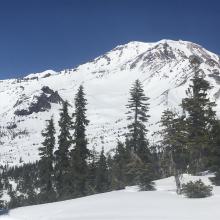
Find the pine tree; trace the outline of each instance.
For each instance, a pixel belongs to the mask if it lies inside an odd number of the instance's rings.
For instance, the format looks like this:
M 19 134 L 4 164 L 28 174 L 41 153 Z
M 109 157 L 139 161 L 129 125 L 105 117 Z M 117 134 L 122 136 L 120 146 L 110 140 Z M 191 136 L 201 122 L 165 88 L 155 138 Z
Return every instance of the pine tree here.
M 105 192 L 109 190 L 109 183 L 108 170 L 106 158 L 104 153 L 104 149 L 102 147 L 102 149 L 98 163 L 96 175 L 96 191 L 100 193 L 101 193 Z
M 88 165 L 89 169 L 87 181 L 88 181 L 88 194 L 92 194 L 96 193 L 95 185 L 96 180 L 97 166 L 98 168 L 99 153 L 95 150 L 94 146 L 90 153 L 90 155 L 88 161 L 89 161 Z
M 44 136 L 44 140 L 42 144 L 43 146 L 39 148 L 39 154 L 41 158 L 39 165 L 40 173 L 40 201 L 43 202 L 50 202 L 55 201 L 56 196 L 54 188 L 54 167 L 53 169 L 54 161 L 54 157 L 55 137 L 55 131 L 53 118 L 51 118 L 48 122 L 46 129 L 42 133 L 43 138 Z
M 34 164 L 25 164 L 21 167 L 20 168 L 16 168 L 15 170 L 18 169 L 20 173 L 18 182 L 15 193 L 11 188 L 12 203 L 13 201 L 14 205 L 13 206 L 22 206 L 38 204 L 37 189 L 37 183 L 39 178 L 38 171 L 38 164 L 36 163 L 32 163 Z
M 56 188 L 58 195 L 58 200 L 71 198 L 70 192 L 72 187 L 71 182 L 70 166 L 70 162 L 69 151 L 72 144 L 72 136 L 70 132 L 72 128 L 72 120 L 68 112 L 68 103 L 66 100 L 63 104 L 60 114 L 60 118 L 59 122 L 60 132 L 58 138 L 58 150 L 55 151 L 55 170 Z
M 153 181 L 155 176 L 152 168 L 152 164 L 150 163 L 145 163 L 135 154 L 131 154 L 128 162 L 126 165 L 125 171 L 126 181 L 126 185 L 139 185 L 140 189 L 146 191 L 150 190 L 154 190 L 154 183 L 151 181 Z
M 127 183 L 126 176 L 125 171 L 126 173 L 127 164 L 129 163 L 130 155 L 129 151 L 127 150 L 122 142 L 118 141 L 115 151 L 115 153 L 111 161 L 111 163 L 108 162 L 110 169 L 110 174 L 111 188 L 115 190 L 124 189 Z
M 130 91 L 130 97 L 129 102 L 127 106 L 128 110 L 127 114 L 128 114 L 127 120 L 131 123 L 127 126 L 129 131 L 126 138 L 126 148 L 130 153 L 125 172 L 126 178 L 127 183 L 132 184 L 139 184 L 140 186 L 146 185 L 145 189 L 152 190 L 153 188 L 152 182 L 153 178 L 152 173 L 152 162 L 151 153 L 149 149 L 149 145 L 148 141 L 146 137 L 147 131 L 146 124 L 148 121 L 149 115 L 147 114 L 149 110 L 149 103 L 147 102 L 149 98 L 145 96 L 142 84 L 139 80 L 136 80 L 132 87 Z
M 186 170 L 187 162 L 186 158 L 188 157 L 186 146 L 186 137 L 185 122 L 184 117 L 178 115 L 172 111 L 168 109 L 163 112 L 160 123 L 161 123 L 161 128 L 162 128 L 159 133 L 162 137 L 161 143 L 162 153 L 164 157 L 168 163 L 168 167 L 167 167 L 175 178 L 177 190 L 177 194 L 181 194 L 181 187 L 180 178 L 184 170 Z
M 145 96 L 142 84 L 139 80 L 136 80 L 132 87 L 130 91 L 130 96 L 129 103 L 127 106 L 128 110 L 127 114 L 129 114 L 127 118 L 130 123 L 128 127 L 129 132 L 127 136 L 127 146 L 131 151 L 133 153 L 137 154 L 143 161 L 148 162 L 149 162 L 150 154 L 148 147 L 148 140 L 146 139 L 146 135 L 147 131 L 146 124 L 148 121 L 149 116 L 147 113 L 149 110 L 149 103 L 147 102 L 149 98 Z
M 2 177 L 0 177 L 1 178 L 0 181 L 0 208 L 4 208 L 4 201 L 2 199 L 4 186 L 2 182 Z
M 213 143 L 211 151 L 209 155 L 209 166 L 212 171 L 216 173 L 215 177 L 213 177 L 211 178 L 214 184 L 220 186 L 220 121 L 218 120 L 217 120 L 213 127 L 212 131 Z
M 89 122 L 86 117 L 86 113 L 87 109 L 86 110 L 87 100 L 85 99 L 85 95 L 83 86 L 81 85 L 79 88 L 77 93 L 75 97 L 75 111 L 73 114 L 74 121 L 73 124 L 74 133 L 73 138 L 74 148 L 71 153 L 72 166 L 73 170 L 74 191 L 76 196 L 79 196 L 86 195 L 87 188 L 87 184 L 88 172 L 89 172 L 87 160 L 89 156 L 89 151 L 87 147 L 86 130 L 86 126 L 87 126 Z
M 207 162 L 207 156 L 210 149 L 209 147 L 211 143 L 211 133 L 212 127 L 215 121 L 216 114 L 213 108 L 215 105 L 215 103 L 210 101 L 207 94 L 211 87 L 208 81 L 205 80 L 203 72 L 196 66 L 194 70 L 195 72 L 194 76 L 191 80 L 192 84 L 190 85 L 188 90 L 186 91 L 187 97 L 182 100 L 182 107 L 186 114 L 187 120 L 186 118 L 188 134 L 188 139 L 187 144 L 189 148 L 190 156 L 190 168 L 191 172 L 196 173 L 206 168 Z

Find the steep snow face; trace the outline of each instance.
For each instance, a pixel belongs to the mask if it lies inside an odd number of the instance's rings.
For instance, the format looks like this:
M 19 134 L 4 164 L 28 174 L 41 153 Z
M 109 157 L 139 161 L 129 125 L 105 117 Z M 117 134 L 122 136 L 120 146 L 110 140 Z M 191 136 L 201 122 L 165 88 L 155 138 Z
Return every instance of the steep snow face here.
M 150 99 L 150 103 L 149 138 L 153 141 L 155 137 L 150 136 L 154 131 L 158 129 L 158 124 L 162 111 L 168 107 L 177 108 L 184 96 L 193 74 L 193 63 L 200 63 L 200 67 L 204 72 L 206 78 L 213 87 L 210 93 L 210 97 L 216 101 L 218 105 L 216 109 L 218 111 L 220 104 L 220 58 L 215 54 L 194 43 L 183 41 L 164 40 L 154 43 L 132 42 L 125 45 L 121 45 L 99 57 L 89 62 L 72 69 L 67 69 L 60 72 L 56 72 L 49 70 L 42 73 L 31 74 L 21 79 L 4 80 L 0 81 L 0 140 L 1 144 L 0 157 L 0 164 L 6 164 L 13 165 L 31 161 L 38 159 L 38 149 L 42 141 L 41 132 L 45 125 L 45 121 L 53 115 L 56 121 L 57 133 L 59 132 L 58 126 L 59 112 L 63 100 L 67 100 L 70 104 L 70 112 L 74 112 L 74 97 L 80 84 L 84 84 L 87 100 L 88 98 L 88 116 L 90 123 L 87 131 L 89 142 L 89 147 L 95 147 L 98 151 L 103 147 L 107 151 L 115 147 L 117 139 L 122 140 L 126 130 L 126 114 L 127 110 L 125 106 L 129 96 L 129 90 L 133 82 L 138 78 L 143 83 L 146 94 Z
M 202 199 L 190 199 L 176 195 L 175 188 L 174 177 L 167 178 L 156 181 L 156 185 L 157 191 L 138 192 L 136 187 L 129 187 L 123 190 L 89 196 L 82 198 L 65 201 L 61 202 L 51 203 L 41 205 L 18 208 L 10 211 L 9 216 L 2 216 L 0 219 L 5 220 L 74 220 L 143 220 L 147 220 L 145 219 L 156 220 L 205 220 L 210 219 L 215 220 L 219 220 L 220 216 L 219 204 L 220 200 L 220 187 L 214 187 L 213 194 L 211 197 Z M 201 178 L 203 182 L 210 184 L 207 176 L 196 176 L 183 175 L 183 182 L 187 182 L 191 180 L 195 181 Z

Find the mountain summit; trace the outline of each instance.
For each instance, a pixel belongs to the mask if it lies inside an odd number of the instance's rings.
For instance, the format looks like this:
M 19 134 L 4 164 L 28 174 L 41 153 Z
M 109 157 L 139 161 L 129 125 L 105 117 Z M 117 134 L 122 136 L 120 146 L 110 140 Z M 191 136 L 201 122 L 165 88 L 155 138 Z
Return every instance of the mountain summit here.
M 59 117 L 59 110 L 63 101 L 68 100 L 71 112 L 74 107 L 74 96 L 80 84 L 84 84 L 87 100 L 88 98 L 88 118 L 90 122 L 87 133 L 88 135 L 90 147 L 95 147 L 99 150 L 103 147 L 107 150 L 115 147 L 117 139 L 122 139 L 126 129 L 126 105 L 128 100 L 129 90 L 133 82 L 138 78 L 143 83 L 146 95 L 150 98 L 150 112 L 151 117 L 149 122 L 150 134 L 157 129 L 161 114 L 163 110 L 169 107 L 178 107 L 183 97 L 193 74 L 193 63 L 199 63 L 205 77 L 213 87 L 209 95 L 217 104 L 217 113 L 220 106 L 220 57 L 217 55 L 192 42 L 182 41 L 162 40 L 155 43 L 147 43 L 134 41 L 127 44 L 118 46 L 106 53 L 89 62 L 72 69 L 67 69 L 60 72 L 49 70 L 41 73 L 31 74 L 21 79 L 0 80 L 0 140 L 1 144 L 0 157 L 0 164 L 6 164 L 13 165 L 38 159 L 38 149 L 42 141 L 41 132 L 45 125 L 45 121 L 53 115 L 56 123 Z

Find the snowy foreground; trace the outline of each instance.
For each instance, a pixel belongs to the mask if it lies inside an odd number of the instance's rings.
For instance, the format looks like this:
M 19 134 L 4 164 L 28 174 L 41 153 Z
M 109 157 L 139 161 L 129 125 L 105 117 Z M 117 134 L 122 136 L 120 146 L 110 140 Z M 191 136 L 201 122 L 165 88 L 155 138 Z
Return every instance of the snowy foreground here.
M 210 219 L 215 220 L 220 220 L 220 187 L 214 187 L 213 196 L 205 199 L 188 199 L 181 196 L 177 196 L 175 193 L 175 186 L 173 177 L 163 179 L 156 181 L 157 191 L 149 192 L 138 192 L 135 187 L 130 187 L 124 190 L 105 193 L 67 201 L 41 205 L 18 208 L 11 211 L 9 215 L 0 217 L 0 220 L 132 220 L 206 220 Z M 208 176 L 196 177 L 184 175 L 183 181 L 187 182 L 190 180 L 195 180 L 201 178 L 206 184 L 210 184 Z

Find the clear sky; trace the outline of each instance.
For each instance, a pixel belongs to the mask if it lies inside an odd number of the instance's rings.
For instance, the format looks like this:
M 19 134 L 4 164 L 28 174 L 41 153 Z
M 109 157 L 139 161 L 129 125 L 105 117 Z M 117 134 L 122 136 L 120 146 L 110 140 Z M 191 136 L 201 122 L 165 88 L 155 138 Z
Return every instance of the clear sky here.
M 153 42 L 166 38 L 167 39 L 180 40 L 178 39 L 193 41 L 220 55 L 220 0 L 0 0 L 0 79 L 16 77 L 20 77 L 33 72 L 39 72 L 48 69 L 61 70 L 65 68 L 71 68 L 94 58 L 113 48 L 119 44 L 123 44 L 134 40 L 138 41 Z

